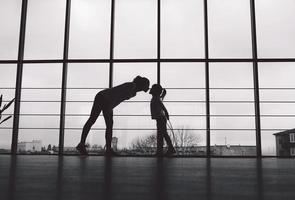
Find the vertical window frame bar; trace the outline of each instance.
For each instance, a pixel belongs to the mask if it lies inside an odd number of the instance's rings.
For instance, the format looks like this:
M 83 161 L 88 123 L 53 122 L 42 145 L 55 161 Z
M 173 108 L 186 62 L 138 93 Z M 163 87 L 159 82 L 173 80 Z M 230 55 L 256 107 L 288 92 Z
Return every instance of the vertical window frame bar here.
M 14 105 L 13 126 L 12 138 L 11 149 L 11 154 L 16 155 L 17 153 L 18 140 L 19 128 L 20 107 L 21 96 L 22 82 L 23 67 L 24 53 L 25 42 L 26 26 L 27 14 L 28 0 L 22 0 L 21 16 L 20 23 L 19 41 L 18 50 L 17 72 L 16 76 L 15 97 Z
M 60 117 L 59 137 L 59 153 L 58 153 L 60 156 L 63 155 L 64 143 L 65 123 L 66 106 L 67 78 L 68 68 L 68 64 L 67 59 L 68 61 L 69 41 L 70 24 L 71 8 L 71 0 L 66 0 L 65 22 L 64 41 L 63 63 L 62 76 L 62 83 L 61 98 Z
M 109 88 L 113 87 L 113 70 L 114 48 L 114 39 L 115 23 L 115 0 L 111 0 L 111 19 L 110 36 L 110 53 L 109 70 Z
M 211 133 L 210 128 L 211 130 L 210 123 L 210 84 L 209 79 L 210 81 L 209 66 L 209 52 L 208 25 L 208 1 L 206 0 L 204 0 L 204 30 L 205 54 L 205 80 L 206 106 L 206 153 L 207 157 L 211 157 L 211 140 Z
M 260 107 L 259 86 L 259 78 L 258 69 L 257 42 L 256 17 L 255 4 L 255 0 L 250 0 L 250 5 L 251 23 L 251 27 L 252 47 L 253 69 L 254 92 L 255 116 L 255 120 L 256 140 L 256 151 L 257 157 L 262 157 L 261 138 L 261 130 L 260 111 Z
M 161 0 L 157 0 L 157 83 L 160 84 L 161 82 L 161 61 L 160 63 L 161 55 Z

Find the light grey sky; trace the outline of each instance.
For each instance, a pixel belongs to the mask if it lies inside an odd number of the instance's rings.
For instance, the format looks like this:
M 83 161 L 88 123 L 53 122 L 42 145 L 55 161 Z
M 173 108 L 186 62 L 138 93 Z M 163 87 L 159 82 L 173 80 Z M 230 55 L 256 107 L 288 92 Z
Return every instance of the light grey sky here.
M 161 58 L 204 58 L 203 0 L 162 0 L 161 19 Z M 114 58 L 157 58 L 157 0 L 116 0 Z M 209 54 L 211 58 L 251 58 L 250 0 L 208 0 L 209 34 Z M 70 39 L 69 58 L 109 58 L 110 16 L 111 0 L 72 0 L 70 30 Z M 65 7 L 65 0 L 28 0 L 28 10 L 25 52 L 25 59 L 61 59 L 63 50 Z M 295 57 L 295 0 L 256 0 L 257 20 L 258 56 L 262 58 Z M 252 63 L 210 63 L 210 88 L 237 88 L 229 90 L 214 89 L 210 90 L 210 101 L 235 101 L 233 100 L 254 101 L 252 72 Z M 184 90 L 176 88 L 205 88 L 205 67 L 204 63 L 161 63 L 161 81 L 163 86 L 169 88 L 166 101 L 205 101 L 205 89 L 190 89 Z M 69 64 L 67 101 L 92 101 L 99 88 L 108 88 L 109 64 L 85 64 Z M 0 0 L 0 60 L 10 59 L 15 60 L 17 56 L 21 0 Z M 217 103 L 211 102 L 211 115 L 251 115 L 240 117 L 211 117 L 211 129 L 228 129 L 232 128 L 247 129 L 255 129 L 254 110 L 254 103 Z M 24 64 L 23 88 L 61 88 L 62 64 Z M 294 74 L 295 70 L 295 63 L 259 63 L 259 83 L 262 88 L 295 88 Z M 191 103 L 169 103 L 165 104 L 172 115 L 203 115 L 196 117 L 170 117 L 175 128 L 206 129 L 205 102 Z M 129 81 L 139 74 L 147 77 L 155 84 L 157 75 L 156 63 L 127 63 L 114 65 L 114 85 Z M 211 144 L 224 144 L 225 136 L 229 144 L 255 145 L 255 131 L 217 131 L 212 131 Z M 21 129 L 18 141 L 30 141 L 34 139 L 41 139 L 44 145 L 58 145 L 58 130 L 39 130 Z M 21 116 L 20 128 L 59 128 L 59 116 Z M 60 89 L 22 89 L 22 101 L 60 101 Z M 21 114 L 59 114 L 60 103 L 56 102 L 29 103 L 21 102 Z M 114 117 L 114 128 L 155 128 L 155 122 L 148 117 Z M 294 101 L 295 96 L 294 90 L 278 90 L 260 89 L 260 101 Z M 286 129 L 295 127 L 294 117 L 261 117 L 262 129 Z M 261 102 L 261 115 L 295 114 L 295 103 L 290 104 L 266 103 Z M 131 103 L 125 102 L 115 109 L 115 114 L 135 114 L 142 115 L 149 114 L 149 103 Z M 1 64 L 0 69 L 0 87 L 15 87 L 16 64 Z M 114 131 L 114 136 L 119 137 L 119 147 L 128 147 L 134 138 L 151 133 L 151 131 Z M 69 102 L 65 113 L 75 115 L 88 115 L 91 108 L 91 102 Z M 262 131 L 263 154 L 274 154 L 275 146 L 274 131 Z M 66 128 L 82 128 L 88 116 L 67 116 L 66 121 Z M 66 130 L 65 146 L 74 146 L 79 141 L 81 130 Z M 11 129 L 0 129 L 0 148 L 9 148 L 11 141 Z M 104 144 L 104 131 L 91 131 L 88 140 L 91 144 Z M 6 100 L 13 98 L 15 89 L 0 89 Z M 131 100 L 150 100 L 150 95 L 142 93 Z M 104 118 L 100 117 L 94 127 L 104 128 Z M 205 144 L 205 131 L 193 131 L 204 138 L 201 145 Z M 3 127 L 12 127 L 12 120 L 9 120 Z M 8 113 L 14 112 L 11 107 Z M 240 90 L 238 88 L 249 88 Z

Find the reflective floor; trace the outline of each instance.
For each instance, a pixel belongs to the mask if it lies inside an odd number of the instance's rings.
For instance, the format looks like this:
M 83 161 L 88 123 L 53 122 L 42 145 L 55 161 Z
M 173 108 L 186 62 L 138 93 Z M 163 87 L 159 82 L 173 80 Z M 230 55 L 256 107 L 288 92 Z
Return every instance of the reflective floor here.
M 168 158 L 160 159 L 154 158 L 120 157 L 109 159 L 102 157 L 92 157 L 66 156 L 62 157 L 52 156 L 23 156 L 11 157 L 7 155 L 0 155 L 0 199 L 33 200 L 61 199 L 72 200 L 81 199 L 85 200 L 90 199 L 114 200 L 118 199 L 135 200 L 163 200 L 217 199 L 252 199 L 284 199 L 295 199 L 295 159 L 288 159 L 266 158 L 260 160 L 253 158 Z

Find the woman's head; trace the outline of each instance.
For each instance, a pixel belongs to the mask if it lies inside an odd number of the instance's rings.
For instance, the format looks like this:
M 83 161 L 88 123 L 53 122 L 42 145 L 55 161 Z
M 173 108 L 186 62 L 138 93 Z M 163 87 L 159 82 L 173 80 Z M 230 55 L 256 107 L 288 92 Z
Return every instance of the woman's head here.
M 147 78 L 139 76 L 138 76 L 134 78 L 133 81 L 136 84 L 138 91 L 142 91 L 147 92 L 149 89 L 150 82 Z
M 150 92 L 149 93 L 153 95 L 160 96 L 163 90 L 162 86 L 159 84 L 154 84 L 150 90 Z

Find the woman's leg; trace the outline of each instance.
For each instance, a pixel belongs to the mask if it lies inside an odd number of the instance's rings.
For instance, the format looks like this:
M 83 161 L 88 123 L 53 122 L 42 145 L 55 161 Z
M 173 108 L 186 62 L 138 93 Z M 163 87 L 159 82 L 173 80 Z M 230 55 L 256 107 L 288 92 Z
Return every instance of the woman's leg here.
M 85 124 L 83 128 L 83 129 L 81 137 L 80 144 L 85 144 L 86 139 L 89 132 L 91 128 L 97 119 L 100 114 L 101 110 L 101 101 L 100 103 L 99 98 L 95 98 L 92 108 L 91 113 L 89 118 Z
M 173 149 L 174 148 L 170 137 L 167 132 L 167 130 L 163 135 L 167 144 L 169 149 Z
M 110 152 L 111 150 L 112 135 L 113 129 L 113 110 L 111 109 L 107 109 L 103 110 L 103 115 L 105 120 L 106 128 L 105 136 L 106 142 L 106 152 Z

